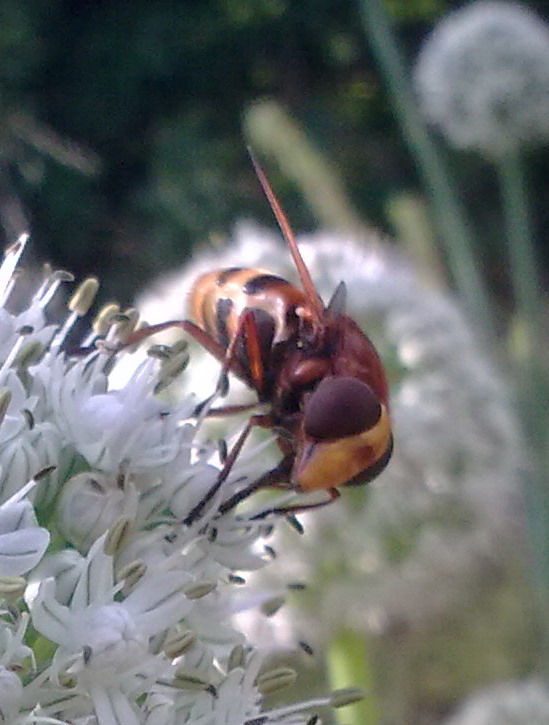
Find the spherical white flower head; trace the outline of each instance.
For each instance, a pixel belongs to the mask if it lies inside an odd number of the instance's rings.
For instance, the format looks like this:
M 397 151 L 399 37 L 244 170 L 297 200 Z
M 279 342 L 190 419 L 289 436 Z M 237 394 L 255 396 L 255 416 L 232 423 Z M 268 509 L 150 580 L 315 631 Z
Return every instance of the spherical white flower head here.
M 527 8 L 511 3 L 490 1 L 474 3 L 452 13 L 442 20 L 426 41 L 420 53 L 415 74 L 420 101 L 428 118 L 437 125 L 456 146 L 477 149 L 489 155 L 501 155 L 509 149 L 525 143 L 543 141 L 549 137 L 549 31 L 540 18 Z
M 233 622 L 233 614 L 260 605 L 266 596 L 246 595 L 245 580 L 233 572 L 257 569 L 273 558 L 261 540 L 272 533 L 272 524 L 231 509 L 220 515 L 219 504 L 229 499 L 236 488 L 256 479 L 271 466 L 261 455 L 266 444 L 245 447 L 226 478 L 220 475 L 225 446 L 195 440 L 202 421 L 195 411 L 197 399 L 186 386 L 180 397 L 167 390 L 188 363 L 185 346 L 154 347 L 134 364 L 125 364 L 133 346 L 125 344 L 136 320 L 106 307 L 76 350 L 66 340 L 77 320 L 88 312 L 99 283 L 93 277 L 81 283 L 69 301 L 61 324 L 48 325 L 49 305 L 61 283 L 73 280 L 67 273 L 47 271 L 23 312 L 12 313 L 11 292 L 21 292 L 14 273 L 26 241 L 25 235 L 7 251 L 0 268 L 0 593 L 9 599 L 0 616 L 0 725 L 66 721 L 78 725 L 177 725 L 184 722 L 214 725 L 249 722 L 304 723 L 299 713 L 331 704 L 329 700 L 300 703 L 275 713 L 262 714 L 264 689 L 256 682 L 260 663 Z M 218 374 L 209 378 L 202 367 L 206 398 L 212 394 Z M 233 434 L 224 428 L 229 447 Z
M 485 688 L 469 698 L 454 716 L 444 721 L 444 725 L 546 725 L 549 721 L 549 688 L 540 680 L 526 680 L 501 683 Z

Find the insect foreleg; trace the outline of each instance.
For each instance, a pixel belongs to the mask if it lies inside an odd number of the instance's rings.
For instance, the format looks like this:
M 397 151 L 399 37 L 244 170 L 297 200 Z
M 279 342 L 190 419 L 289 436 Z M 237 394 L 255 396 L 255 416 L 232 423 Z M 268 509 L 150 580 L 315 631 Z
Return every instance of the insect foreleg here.
M 241 502 L 257 491 L 263 488 L 276 486 L 284 481 L 288 481 L 292 465 L 292 456 L 286 456 L 275 468 L 267 472 L 247 486 L 234 494 L 219 506 L 219 514 L 222 515 L 234 508 Z
M 189 513 L 182 522 L 186 525 L 191 525 L 201 516 L 205 507 L 217 493 L 230 474 L 236 460 L 245 442 L 254 426 L 266 426 L 266 416 L 260 415 L 250 417 L 250 418 L 231 449 L 219 473 L 215 482 L 199 502 Z
M 221 363 L 226 373 L 229 370 L 240 376 L 244 376 L 244 369 L 237 359 L 233 356 L 228 359 L 227 352 L 225 348 L 207 332 L 191 321 L 189 320 L 173 320 L 162 323 L 147 326 L 136 331 L 126 340 L 122 347 L 126 348 L 137 344 L 151 336 L 169 329 L 178 328 L 183 330 L 188 334 L 199 344 Z

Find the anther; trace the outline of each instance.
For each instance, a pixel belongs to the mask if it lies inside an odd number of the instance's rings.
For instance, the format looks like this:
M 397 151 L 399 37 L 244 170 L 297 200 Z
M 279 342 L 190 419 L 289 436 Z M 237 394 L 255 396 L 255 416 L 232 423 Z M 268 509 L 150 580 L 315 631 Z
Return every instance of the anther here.
M 67 306 L 70 311 L 81 317 L 87 314 L 95 299 L 99 286 L 99 280 L 94 277 L 89 277 L 80 284 L 69 301 Z
M 104 553 L 108 555 L 113 556 L 119 552 L 123 548 L 123 544 L 129 530 L 131 523 L 130 519 L 125 516 L 120 516 L 110 528 L 107 534 L 103 547 Z
M 120 313 L 120 309 L 118 305 L 114 303 L 108 303 L 99 311 L 92 324 L 93 331 L 99 336 L 105 336 L 113 323 L 116 316 Z
M 353 704 L 362 700 L 366 697 L 366 693 L 362 689 L 354 687 L 349 687 L 333 691 L 330 696 L 330 705 L 335 708 L 343 707 L 347 705 Z
M 197 641 L 197 636 L 192 630 L 186 630 L 184 632 L 178 633 L 169 639 L 167 641 L 164 645 L 163 650 L 167 657 L 171 659 L 181 656 L 193 648 Z
M 6 388 L 0 390 L 0 424 L 2 423 L 7 413 L 12 397 L 10 390 Z
M 196 582 L 184 588 L 183 591 L 186 597 L 191 600 L 199 599 L 207 595 L 217 588 L 217 582 L 209 581 L 203 581 L 201 582 Z
M 278 667 L 259 675 L 256 679 L 255 683 L 259 691 L 263 694 L 271 694 L 294 684 L 297 678 L 296 671 L 288 667 Z
M 286 602 L 285 598 L 282 596 L 278 596 L 270 599 L 266 601 L 261 605 L 260 610 L 265 616 L 270 617 L 275 615 Z
M 143 560 L 136 560 L 124 566 L 117 572 L 117 581 L 124 581 L 125 589 L 131 589 L 140 581 L 147 571 L 149 569 Z

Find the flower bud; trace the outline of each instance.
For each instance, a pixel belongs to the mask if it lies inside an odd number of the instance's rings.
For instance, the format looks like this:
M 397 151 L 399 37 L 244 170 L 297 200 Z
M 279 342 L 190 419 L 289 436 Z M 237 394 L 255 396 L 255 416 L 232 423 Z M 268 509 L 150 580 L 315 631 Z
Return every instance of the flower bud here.
M 124 492 L 110 483 L 108 479 L 104 474 L 97 472 L 84 472 L 75 475 L 66 483 L 62 491 L 57 512 L 57 518 L 59 529 L 69 542 L 81 551 L 86 552 L 94 541 L 107 531 L 116 520 L 123 514 L 124 500 Z

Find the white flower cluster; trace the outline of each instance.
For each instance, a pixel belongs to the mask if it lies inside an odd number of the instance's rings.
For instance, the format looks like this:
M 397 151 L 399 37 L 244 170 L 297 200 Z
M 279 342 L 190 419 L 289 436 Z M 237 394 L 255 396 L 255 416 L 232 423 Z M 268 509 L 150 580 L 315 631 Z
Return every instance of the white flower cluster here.
M 180 524 L 219 477 L 218 448 L 194 442 L 199 423 L 192 414 L 197 401 L 188 394 L 171 404 L 157 394 L 185 364 L 185 351 L 163 348 L 140 362 L 123 385 L 124 351 L 91 345 L 99 332 L 117 341 L 133 315 L 104 314 L 82 348 L 68 355 L 66 338 L 77 319 L 89 309 L 97 283 L 85 282 L 69 304 L 69 314 L 61 326 L 48 323 L 49 304 L 66 275 L 48 274 L 21 312 L 9 311 L 16 281 L 14 274 L 25 240 L 21 240 L 8 251 L 0 271 L 0 615 L 0 725 L 41 722 L 86 725 L 253 725 L 273 723 L 306 723 L 312 706 L 343 703 L 336 698 L 263 711 L 262 694 L 292 679 L 290 670 L 265 670 L 264 655 L 253 649 L 233 624 L 233 614 L 261 602 L 261 595 L 248 595 L 241 572 L 260 568 L 271 556 L 263 540 L 273 525 L 232 511 L 217 517 L 218 505 L 248 475 L 263 473 L 256 459 L 254 472 L 237 462 L 223 487 L 191 525 Z
M 524 143 L 546 141 L 549 137 L 549 30 L 540 18 L 526 6 L 498 0 L 482 0 L 464 6 L 445 17 L 426 40 L 418 58 L 416 80 L 420 100 L 427 117 L 443 131 L 451 142 L 458 146 L 475 149 L 487 154 L 498 156 Z
M 524 681 L 511 681 L 500 683 L 483 688 L 469 697 L 453 716 L 444 721 L 443 725 L 545 725 L 549 720 L 549 690 L 545 682 L 535 677 Z

